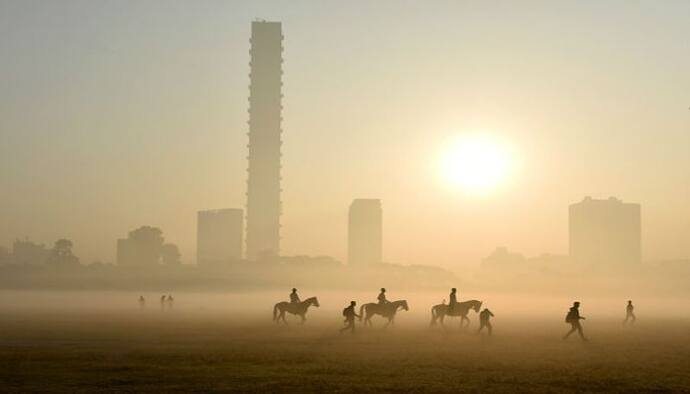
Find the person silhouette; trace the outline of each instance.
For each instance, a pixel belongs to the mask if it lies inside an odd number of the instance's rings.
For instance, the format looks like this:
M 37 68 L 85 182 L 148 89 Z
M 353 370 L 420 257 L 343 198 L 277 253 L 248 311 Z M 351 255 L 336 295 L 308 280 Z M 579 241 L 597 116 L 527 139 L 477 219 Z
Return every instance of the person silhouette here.
M 299 297 L 297 293 L 297 289 L 295 288 L 293 288 L 291 293 L 290 294 L 290 303 L 292 304 L 296 304 L 301 302 Z
M 356 313 L 355 309 L 356 303 L 355 301 L 351 301 L 348 307 L 344 308 L 343 313 L 344 318 L 345 316 L 344 322 L 346 326 L 340 329 L 340 333 L 345 331 L 350 330 L 352 334 L 354 334 L 355 328 L 355 318 L 361 317 Z
M 386 304 L 389 302 L 387 301 L 385 293 L 386 293 L 386 289 L 381 287 L 380 292 L 377 298 L 379 306 L 380 305 Z
M 160 299 L 160 306 L 162 311 L 165 310 L 166 296 L 164 295 L 162 295 Z
M 457 303 L 457 290 L 456 288 L 452 288 L 449 296 L 448 313 L 449 315 L 453 310 L 454 308 Z
M 167 300 L 167 304 L 169 309 L 172 309 L 174 300 L 172 296 L 173 295 L 168 295 Z
M 631 300 L 628 300 L 628 303 L 626 307 L 626 317 L 623 323 L 627 324 L 630 319 L 630 324 L 634 324 L 636 320 L 636 317 L 634 313 L 634 307 Z
M 480 322 L 480 326 L 477 332 L 478 335 L 481 332 L 484 327 L 487 327 L 489 337 L 490 336 L 492 335 L 492 326 L 490 320 L 491 317 L 494 317 L 494 314 L 487 308 L 486 308 L 480 312 L 479 316 Z
M 141 294 L 139 298 L 138 301 L 139 305 L 142 310 L 145 306 L 145 298 Z
M 571 325 L 570 331 L 564 335 L 563 340 L 566 340 L 573 332 L 577 331 L 582 341 L 587 341 L 584 335 L 580 320 L 585 320 L 585 317 L 580 316 L 579 311 L 580 302 L 576 301 L 570 309 L 566 317 L 565 322 Z

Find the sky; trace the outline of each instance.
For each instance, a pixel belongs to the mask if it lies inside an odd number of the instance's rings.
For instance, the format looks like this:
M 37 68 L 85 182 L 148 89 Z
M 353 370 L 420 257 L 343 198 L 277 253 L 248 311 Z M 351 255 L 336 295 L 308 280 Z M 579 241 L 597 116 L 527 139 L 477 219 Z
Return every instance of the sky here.
M 194 263 L 197 210 L 245 207 L 250 23 L 256 18 L 283 22 L 284 45 L 283 179 L 282 254 L 329 255 L 346 260 L 347 209 L 353 198 L 382 198 L 384 222 L 384 259 L 388 262 L 434 264 L 458 270 L 475 265 L 499 245 L 532 257 L 544 253 L 567 254 L 567 206 L 588 196 L 641 203 L 644 260 L 690 258 L 690 22 L 690 1 L 418 1 L 336 2 L 326 1 L 206 1 L 0 0 L 0 246 L 10 247 L 14 239 L 26 237 L 47 245 L 62 237 L 71 239 L 82 262 L 114 261 L 116 240 L 140 225 L 160 226 L 167 241 L 179 244 L 184 262 Z M 488 135 L 509 145 L 516 164 L 509 180 L 490 193 L 479 196 L 447 187 L 435 168 L 445 146 L 456 137 L 476 133 Z

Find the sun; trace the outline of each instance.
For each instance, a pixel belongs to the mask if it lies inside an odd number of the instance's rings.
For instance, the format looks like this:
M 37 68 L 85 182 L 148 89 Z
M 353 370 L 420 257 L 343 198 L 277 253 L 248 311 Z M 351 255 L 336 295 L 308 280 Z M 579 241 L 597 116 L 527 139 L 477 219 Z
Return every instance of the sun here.
M 514 169 L 515 164 L 511 151 L 506 143 L 493 136 L 480 134 L 460 135 L 446 144 L 440 156 L 439 165 L 439 171 L 445 184 L 454 189 L 460 189 L 466 193 L 485 195 L 497 189 L 508 181 Z

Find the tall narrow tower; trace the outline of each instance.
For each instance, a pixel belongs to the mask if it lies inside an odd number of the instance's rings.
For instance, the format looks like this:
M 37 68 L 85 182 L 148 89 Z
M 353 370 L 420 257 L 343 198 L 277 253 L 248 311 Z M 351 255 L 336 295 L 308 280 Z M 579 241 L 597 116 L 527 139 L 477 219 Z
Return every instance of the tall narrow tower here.
M 282 31 L 280 22 L 254 21 L 252 25 L 251 47 L 249 113 L 249 138 L 247 206 L 247 218 L 246 257 L 252 261 L 261 256 L 279 254 L 281 201 L 280 200 L 281 139 L 282 59 Z

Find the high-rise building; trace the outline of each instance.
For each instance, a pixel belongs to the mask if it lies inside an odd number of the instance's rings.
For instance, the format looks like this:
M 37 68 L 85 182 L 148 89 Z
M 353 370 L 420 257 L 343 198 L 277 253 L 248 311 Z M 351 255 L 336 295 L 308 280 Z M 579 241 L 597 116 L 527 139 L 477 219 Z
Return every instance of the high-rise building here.
M 348 232 L 348 264 L 359 265 L 378 263 L 382 262 L 382 214 L 381 201 L 378 199 L 354 199 L 349 209 Z
M 197 264 L 202 265 L 216 265 L 242 259 L 243 235 L 243 210 L 239 209 L 218 209 L 216 210 L 207 210 L 198 212 L 197 223 Z
M 622 264 L 637 263 L 641 261 L 641 208 L 639 204 L 625 203 L 613 197 L 605 200 L 587 197 L 582 201 L 569 206 L 569 250 L 571 259 L 577 262 L 589 264 Z
M 282 68 L 282 36 L 281 22 L 254 21 L 252 25 L 251 47 L 249 113 L 249 142 L 248 169 L 246 257 L 251 260 L 264 255 L 278 255 L 280 251 L 280 216 L 281 212 L 280 187 L 281 152 Z

